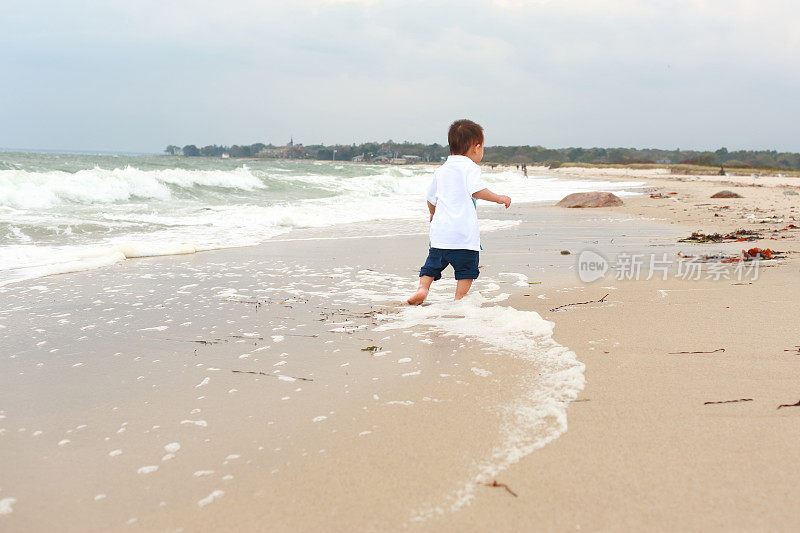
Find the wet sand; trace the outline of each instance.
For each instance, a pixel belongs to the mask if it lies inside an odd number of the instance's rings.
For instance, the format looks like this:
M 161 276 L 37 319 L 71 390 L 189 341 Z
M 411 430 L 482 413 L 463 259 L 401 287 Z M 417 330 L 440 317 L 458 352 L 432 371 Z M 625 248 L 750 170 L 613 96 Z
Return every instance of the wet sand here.
M 791 221 L 797 201 L 779 188 L 741 187 L 744 200 L 706 200 L 718 185 L 657 179 L 648 182 L 679 199 L 634 198 L 621 208 L 585 211 L 516 205 L 510 212 L 482 208 L 481 218 L 513 221 L 516 225 L 484 234 L 481 277 L 474 287 L 484 306 L 538 313 L 556 323 L 553 338 L 585 364 L 585 390 L 566 390 L 568 429 L 564 434 L 557 413 L 529 426 L 515 444 L 519 456 L 494 456 L 512 436 L 518 406 L 544 387 L 542 362 L 469 335 L 457 336 L 419 326 L 384 329 L 402 314 L 427 242 L 418 226 L 384 228 L 374 234 L 405 233 L 402 237 L 372 238 L 351 228 L 299 232 L 265 246 L 129 261 L 104 269 L 34 280 L 2 288 L 0 380 L 0 499 L 9 510 L 0 519 L 7 530 L 261 530 L 473 530 L 790 529 L 796 524 L 792 492 L 798 461 L 793 446 L 795 409 L 776 406 L 796 402 L 797 354 L 783 351 L 800 343 L 794 321 L 798 270 L 793 255 L 763 270 L 755 282 L 663 280 L 581 283 L 575 270 L 577 252 L 590 248 L 610 256 L 618 253 L 735 250 L 742 244 L 698 245 L 675 242 L 693 230 L 774 229 Z M 786 251 L 800 248 L 794 233 L 788 238 L 746 244 Z M 455 284 L 446 280 L 434 286 L 433 307 L 449 298 Z M 604 302 L 550 310 L 577 301 L 595 300 L 608 293 Z M 751 213 L 757 221 L 778 213 L 785 222 L 745 222 Z M 477 484 L 491 477 L 516 492 Z M 712 354 L 669 355 L 673 352 L 726 349 Z M 753 398 L 746 402 L 707 405 L 703 402 Z M 455 323 L 467 307 L 440 318 Z M 502 327 L 486 316 L 480 327 Z

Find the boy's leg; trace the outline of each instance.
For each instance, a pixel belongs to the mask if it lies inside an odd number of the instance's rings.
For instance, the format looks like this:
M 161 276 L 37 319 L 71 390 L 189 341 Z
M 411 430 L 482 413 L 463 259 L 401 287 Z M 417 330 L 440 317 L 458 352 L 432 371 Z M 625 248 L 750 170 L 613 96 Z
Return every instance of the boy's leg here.
M 441 271 L 449 265 L 442 256 L 442 250 L 430 247 L 428 256 L 424 265 L 420 270 L 419 285 L 417 291 L 406 301 L 412 305 L 419 305 L 424 301 L 428 294 L 432 282 L 441 278 Z
M 454 300 L 459 300 L 463 298 L 469 291 L 474 280 L 472 279 L 461 279 L 457 281 L 457 285 Z
M 454 268 L 457 285 L 454 300 L 460 300 L 468 293 L 474 280 L 479 277 L 479 252 L 472 250 L 449 250 L 447 258 Z
M 434 280 L 433 276 L 428 276 L 424 275 L 419 278 L 419 285 L 417 290 L 412 296 L 408 298 L 407 303 L 414 305 L 419 305 L 424 302 L 428 294 L 431 285 Z

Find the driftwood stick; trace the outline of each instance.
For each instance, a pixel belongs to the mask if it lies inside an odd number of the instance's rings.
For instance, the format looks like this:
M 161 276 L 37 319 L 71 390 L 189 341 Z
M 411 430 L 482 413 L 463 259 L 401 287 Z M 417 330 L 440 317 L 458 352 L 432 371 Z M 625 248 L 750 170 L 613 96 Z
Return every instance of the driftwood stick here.
M 209 345 L 222 343 L 229 342 L 224 339 L 200 340 L 185 339 L 169 338 L 165 338 L 162 340 L 181 342 L 187 342 L 200 344 L 205 345 Z
M 605 299 L 610 293 L 597 300 L 596 300 L 566 304 L 550 309 L 551 312 L 554 312 L 562 308 L 593 303 L 604 303 Z
M 518 497 L 518 495 L 513 491 L 505 484 L 501 483 L 498 483 L 495 479 L 494 481 L 490 483 L 486 482 L 482 483 L 484 485 L 490 487 L 496 487 L 503 488 L 510 494 L 514 497 Z
M 734 400 L 718 401 L 712 401 L 704 402 L 704 405 L 721 404 L 744 402 L 753 401 L 753 399 L 749 398 L 743 398 L 741 399 Z
M 687 354 L 710 354 L 720 352 L 724 352 L 727 350 L 724 348 L 720 348 L 712 351 L 690 351 L 672 352 L 668 353 L 671 354 L 680 355 Z
M 794 406 L 800 407 L 800 401 L 796 402 L 798 403 L 792 404 L 783 404 L 778 406 L 777 409 L 783 408 L 786 407 L 796 407 Z
M 250 371 L 232 370 L 233 373 L 240 373 L 261 375 L 279 378 L 283 375 L 270 373 L 259 371 Z M 297 380 L 308 381 L 315 381 L 310 378 L 299 377 L 293 376 L 286 376 Z

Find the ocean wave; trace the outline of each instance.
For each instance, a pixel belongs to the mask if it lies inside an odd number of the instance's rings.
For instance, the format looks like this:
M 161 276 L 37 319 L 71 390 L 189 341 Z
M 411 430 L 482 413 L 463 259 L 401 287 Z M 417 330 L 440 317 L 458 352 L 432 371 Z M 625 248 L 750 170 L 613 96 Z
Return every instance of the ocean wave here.
M 96 166 L 68 172 L 51 159 L 35 159 L 37 166 L 30 162 L 27 170 L 13 169 L 0 170 L 0 278 L 17 278 L 22 270 L 54 273 L 134 256 L 184 253 L 189 245 L 196 250 L 258 244 L 296 228 L 322 228 L 352 224 L 358 234 L 383 233 L 374 227 L 378 221 L 401 220 L 427 222 L 427 211 L 423 195 L 434 169 L 430 166 L 406 167 L 254 162 L 252 168 L 246 165 L 224 168 L 156 168 L 144 157 L 122 168 L 104 169 Z M 624 189 L 642 185 L 636 182 L 604 182 L 535 177 L 526 180 L 516 171 L 485 172 L 486 185 L 498 192 L 509 194 L 515 203 L 555 201 L 574 191 L 611 190 L 622 196 L 633 193 Z M 124 247 L 127 242 L 162 252 L 134 254 Z M 493 222 L 482 223 L 482 231 L 491 230 Z M 195 164 L 224 166 L 228 163 L 199 162 Z
M 111 170 L 96 167 L 71 173 L 57 170 L 45 172 L 33 172 L 22 170 L 0 170 L 0 205 L 20 209 L 35 209 L 50 208 L 65 204 L 106 204 L 123 202 L 135 198 L 166 200 L 174 198 L 174 188 L 189 189 L 199 187 L 247 191 L 264 188 L 264 183 L 245 166 L 232 170 L 191 170 L 176 168 L 157 170 L 141 170 L 135 167 L 128 166 Z

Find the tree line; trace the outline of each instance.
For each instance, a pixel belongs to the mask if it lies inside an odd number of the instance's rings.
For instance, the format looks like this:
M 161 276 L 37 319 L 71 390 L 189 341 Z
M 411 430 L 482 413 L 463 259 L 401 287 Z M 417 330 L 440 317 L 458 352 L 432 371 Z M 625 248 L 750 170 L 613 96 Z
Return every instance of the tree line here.
M 261 143 L 254 143 L 256 144 L 242 146 L 236 145 L 231 146 L 215 145 L 204 146 L 199 148 L 195 145 L 188 145 L 181 147 L 174 145 L 168 145 L 164 152 L 170 155 L 182 155 L 192 157 L 220 157 L 224 154 L 228 154 L 231 157 L 239 158 L 246 157 L 257 157 L 257 153 L 271 146 Z
M 800 154 L 770 150 L 742 150 L 730 151 L 723 147 L 715 151 L 669 150 L 650 148 L 587 148 L 575 147 L 554 149 L 540 146 L 486 146 L 484 159 L 486 163 L 508 164 L 545 164 L 551 166 L 558 166 L 564 163 L 609 164 L 690 164 L 708 166 L 722 166 L 732 168 L 763 168 L 800 170 Z M 212 145 L 200 147 L 193 145 L 179 146 L 169 145 L 164 152 L 173 155 L 219 157 L 226 153 L 232 158 L 278 157 L 323 160 L 350 160 L 363 157 L 363 161 L 416 155 L 423 162 L 438 162 L 450 153 L 447 145 L 389 141 L 380 143 L 376 142 L 346 145 L 295 145 L 288 151 L 270 144 L 258 143 L 247 145 Z

